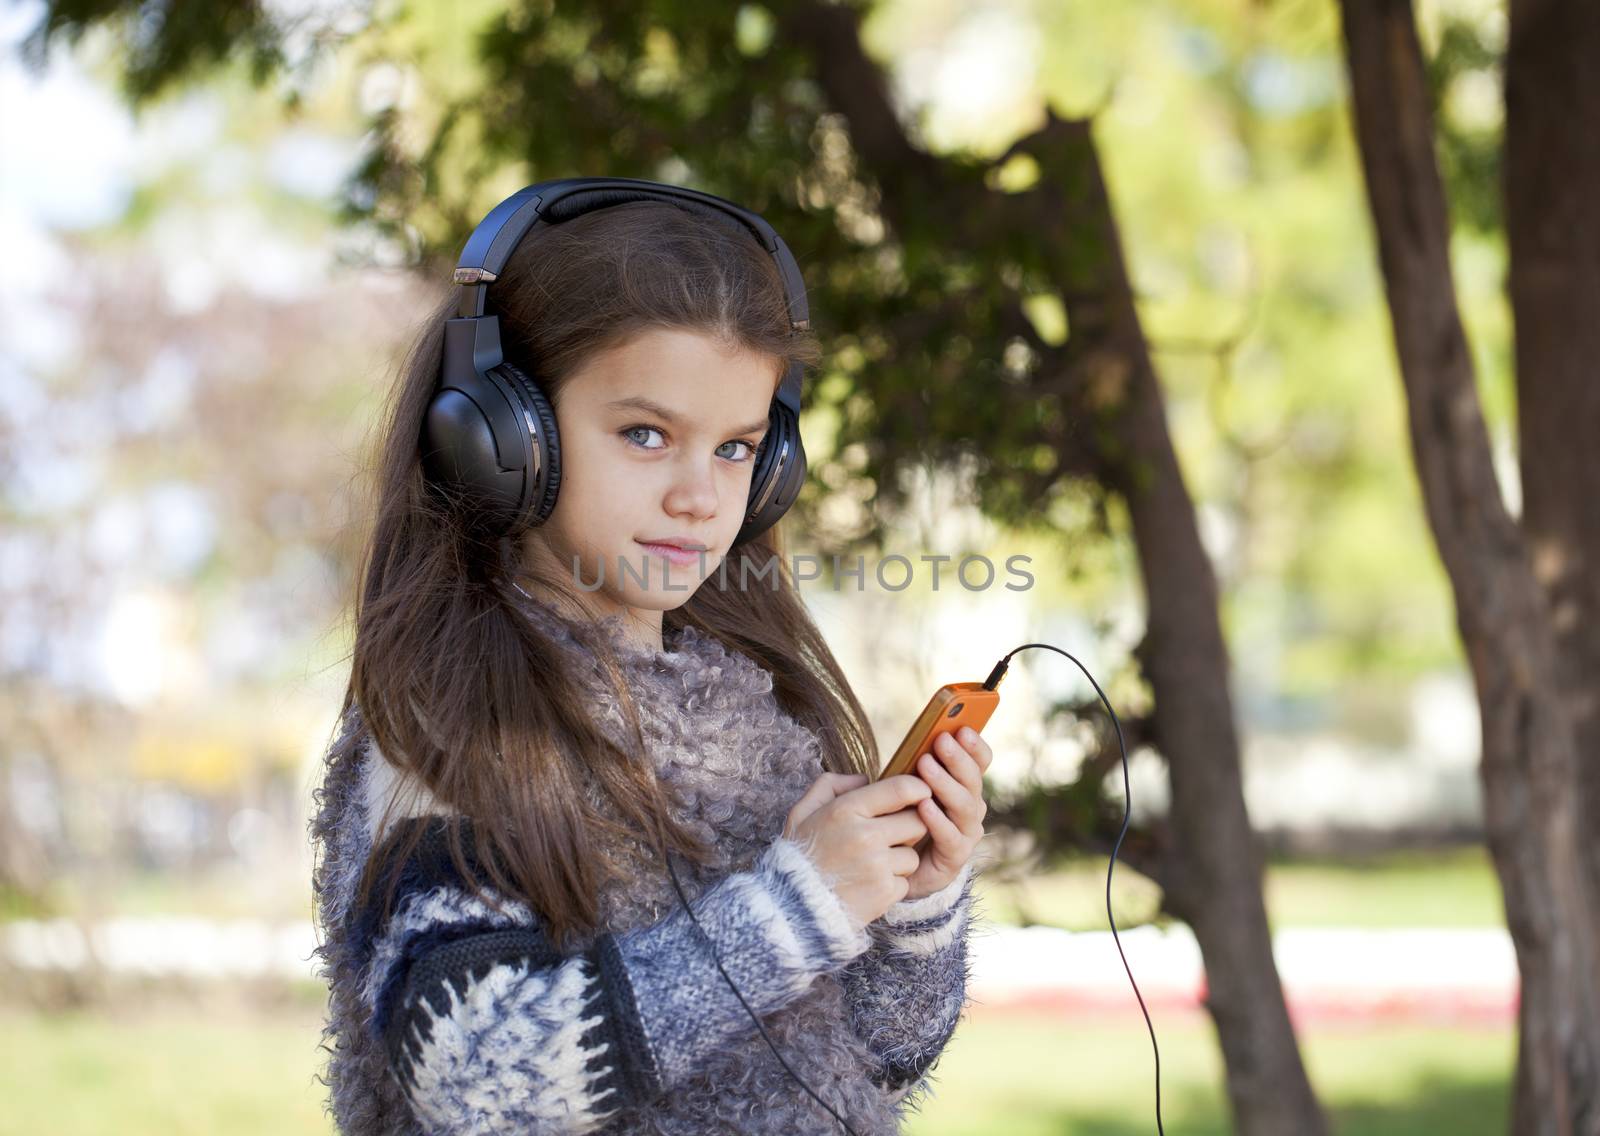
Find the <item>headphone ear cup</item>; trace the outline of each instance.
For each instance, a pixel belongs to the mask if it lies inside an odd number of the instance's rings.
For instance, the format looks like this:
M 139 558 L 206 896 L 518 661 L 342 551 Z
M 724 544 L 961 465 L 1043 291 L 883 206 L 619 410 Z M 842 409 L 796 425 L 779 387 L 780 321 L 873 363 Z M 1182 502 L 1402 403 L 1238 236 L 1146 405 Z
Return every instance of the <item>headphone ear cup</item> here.
M 774 400 L 770 414 L 770 428 L 756 461 L 757 468 L 752 476 L 746 519 L 735 539 L 735 545 L 750 540 L 776 523 L 797 499 L 806 477 L 806 459 L 797 423 L 788 407 Z
M 524 429 L 510 414 L 501 414 L 496 408 L 512 409 L 516 397 L 506 381 L 491 374 L 476 373 L 446 382 L 433 396 L 425 414 L 420 448 L 425 477 L 455 499 L 458 507 L 470 510 L 476 524 L 496 533 L 506 531 L 525 510 L 529 492 L 524 468 L 507 469 L 500 460 L 509 448 L 521 451 L 522 439 L 509 431 Z
M 503 377 L 522 403 L 527 414 L 527 421 L 534 426 L 534 435 L 531 440 L 537 474 L 532 496 L 532 504 L 525 523 L 530 528 L 546 521 L 553 510 L 559 493 L 561 474 L 559 435 L 555 412 L 538 384 L 522 370 L 508 362 L 503 362 L 494 370 Z

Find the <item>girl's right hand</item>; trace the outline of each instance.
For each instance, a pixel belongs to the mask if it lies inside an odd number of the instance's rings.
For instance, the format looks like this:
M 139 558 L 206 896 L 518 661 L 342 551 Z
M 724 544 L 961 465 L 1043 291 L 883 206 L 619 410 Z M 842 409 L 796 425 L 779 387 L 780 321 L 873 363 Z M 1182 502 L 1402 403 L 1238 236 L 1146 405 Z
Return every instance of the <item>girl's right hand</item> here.
M 918 869 L 920 858 L 914 847 L 928 831 L 915 806 L 933 793 L 926 781 L 912 773 L 869 782 L 867 775 L 823 773 L 789 811 L 783 835 L 801 844 L 817 867 L 833 881 L 833 890 L 862 925 L 872 922 L 909 892 L 909 876 Z

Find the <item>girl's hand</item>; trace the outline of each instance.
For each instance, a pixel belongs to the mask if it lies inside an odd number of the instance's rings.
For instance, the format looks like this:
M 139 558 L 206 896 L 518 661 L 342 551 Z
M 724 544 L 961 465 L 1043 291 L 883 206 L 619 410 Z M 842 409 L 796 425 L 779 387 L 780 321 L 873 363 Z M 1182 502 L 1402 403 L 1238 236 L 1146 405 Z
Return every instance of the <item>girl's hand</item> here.
M 804 846 L 809 857 L 826 876 L 839 899 L 863 926 L 881 916 L 890 905 L 905 897 L 906 881 L 921 861 L 913 845 L 928 833 L 915 809 L 916 803 L 930 798 L 930 786 L 910 773 L 870 783 L 864 774 L 823 773 L 790 810 L 782 834 Z
M 921 852 L 918 867 L 908 878 L 909 886 L 905 900 L 921 898 L 949 885 L 970 858 L 984 834 L 983 820 L 988 809 L 982 793 L 982 776 L 994 758 L 988 743 L 971 727 L 963 727 L 954 734 L 941 734 L 936 738 L 932 754 L 923 754 L 913 768 L 933 791 L 933 796 L 916 803 L 915 810 L 926 826 L 931 844 Z

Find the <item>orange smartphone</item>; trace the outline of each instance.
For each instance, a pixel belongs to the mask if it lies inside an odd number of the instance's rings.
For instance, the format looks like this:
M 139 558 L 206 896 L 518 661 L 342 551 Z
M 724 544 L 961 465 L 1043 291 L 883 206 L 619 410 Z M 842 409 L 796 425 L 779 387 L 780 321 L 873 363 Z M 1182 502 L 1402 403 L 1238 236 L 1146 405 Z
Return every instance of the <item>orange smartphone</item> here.
M 932 752 L 933 743 L 940 734 L 955 732 L 964 726 L 970 726 L 974 731 L 981 732 L 999 703 L 999 690 L 984 690 L 982 682 L 963 682 L 943 685 L 934 695 L 920 714 L 891 758 L 878 775 L 878 780 L 903 773 L 914 772 L 915 763 L 922 754 Z
M 981 733 L 999 702 L 998 690 L 984 690 L 982 682 L 961 682 L 944 685 L 936 692 L 918 717 L 893 755 L 877 776 L 877 781 L 903 773 L 915 773 L 915 764 L 923 754 L 933 752 L 933 743 L 940 734 L 957 732 L 963 725 Z M 914 848 L 920 853 L 932 840 L 925 835 Z

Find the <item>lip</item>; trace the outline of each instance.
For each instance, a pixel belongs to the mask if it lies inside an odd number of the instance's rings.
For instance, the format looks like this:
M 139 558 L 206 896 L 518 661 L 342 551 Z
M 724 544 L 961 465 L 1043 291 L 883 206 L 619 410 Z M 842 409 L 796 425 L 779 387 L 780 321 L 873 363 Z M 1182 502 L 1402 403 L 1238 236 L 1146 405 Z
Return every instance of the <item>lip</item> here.
M 655 540 L 642 540 L 638 542 L 647 545 L 671 547 L 686 551 L 702 551 L 708 549 L 707 545 L 687 536 L 675 535 Z
M 697 563 L 707 550 L 706 546 L 686 538 L 672 538 L 662 541 L 636 541 L 646 550 L 674 564 L 681 565 L 689 565 Z

